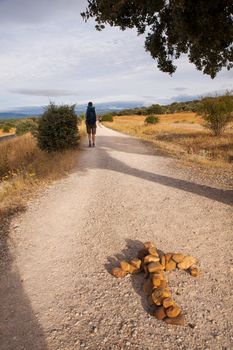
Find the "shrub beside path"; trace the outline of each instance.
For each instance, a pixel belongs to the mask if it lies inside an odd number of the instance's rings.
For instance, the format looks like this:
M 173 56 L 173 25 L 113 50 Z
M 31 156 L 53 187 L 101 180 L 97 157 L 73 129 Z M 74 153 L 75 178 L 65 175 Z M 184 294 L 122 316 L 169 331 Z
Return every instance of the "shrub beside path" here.
M 232 238 L 232 192 L 230 188 L 222 188 L 194 177 L 191 171 L 177 167 L 176 161 L 153 151 L 138 140 L 103 127 L 98 130 L 97 148 L 86 148 L 86 142 L 82 143 L 77 169 L 65 179 L 56 182 L 41 193 L 29 203 L 27 211 L 15 218 L 8 229 L 8 241 L 1 241 L 0 269 L 0 350 L 36 349 L 40 350 L 107 349 L 138 349 L 142 350 L 167 349 L 231 349 L 233 345 L 232 302 L 232 277 L 233 271 Z M 109 273 L 112 267 L 117 265 L 119 259 L 132 259 L 141 247 L 141 241 L 153 241 L 165 252 L 174 251 L 197 257 L 202 272 L 198 279 L 192 278 L 185 272 L 173 272 L 169 274 L 169 285 L 175 300 L 186 316 L 187 326 L 177 327 L 158 321 L 148 313 L 150 307 L 142 290 L 143 276 L 137 275 L 118 280 Z

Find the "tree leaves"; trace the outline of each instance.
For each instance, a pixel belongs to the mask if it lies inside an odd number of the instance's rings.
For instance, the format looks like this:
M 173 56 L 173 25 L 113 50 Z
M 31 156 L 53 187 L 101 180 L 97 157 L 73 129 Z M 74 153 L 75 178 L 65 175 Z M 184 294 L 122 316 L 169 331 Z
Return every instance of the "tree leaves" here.
M 145 43 L 145 48 L 158 63 L 158 66 L 161 71 L 171 74 L 175 72 L 176 68 L 174 60 L 179 58 L 181 54 L 185 53 L 189 56 L 189 61 L 195 65 L 197 69 L 214 78 L 219 71 L 224 67 L 230 70 L 233 66 L 233 49 L 232 45 L 233 31 L 233 2 L 230 0 L 191 0 L 187 1 L 183 0 L 148 0 L 144 1 L 138 0 L 89 0 L 86 12 L 81 14 L 86 21 L 93 16 L 97 22 L 96 29 L 100 30 L 104 29 L 105 25 L 118 26 L 122 30 L 129 28 L 137 28 L 138 34 L 142 34 L 148 31 Z

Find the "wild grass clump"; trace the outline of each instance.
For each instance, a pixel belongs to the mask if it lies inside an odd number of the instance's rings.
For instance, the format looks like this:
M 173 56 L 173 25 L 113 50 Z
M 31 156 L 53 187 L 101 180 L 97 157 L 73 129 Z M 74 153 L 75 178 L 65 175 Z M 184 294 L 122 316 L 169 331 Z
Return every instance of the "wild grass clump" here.
M 158 116 L 151 115 L 151 116 L 146 117 L 144 123 L 145 125 L 154 124 L 158 124 L 159 122 L 160 121 Z

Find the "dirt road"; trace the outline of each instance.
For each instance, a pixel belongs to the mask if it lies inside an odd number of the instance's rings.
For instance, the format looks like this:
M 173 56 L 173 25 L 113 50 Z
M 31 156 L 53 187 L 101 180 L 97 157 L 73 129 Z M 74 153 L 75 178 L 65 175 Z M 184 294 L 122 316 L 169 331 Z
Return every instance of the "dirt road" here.
M 96 148 L 91 150 L 83 143 L 77 168 L 71 175 L 49 187 L 29 204 L 27 211 L 14 220 L 9 228 L 9 240 L 1 242 L 2 250 L 0 270 L 0 350 L 109 349 L 151 349 L 233 349 L 232 300 L 232 276 L 233 272 L 232 237 L 232 191 L 194 180 L 191 171 L 177 167 L 175 160 L 162 156 L 135 139 L 104 128 L 100 128 Z M 187 316 L 187 327 L 169 326 L 151 316 L 147 301 L 141 288 L 143 275 L 116 279 L 109 274 L 109 269 L 116 263 L 116 259 L 134 257 L 141 246 L 140 241 L 154 240 L 158 248 L 166 252 L 173 251 L 194 255 L 199 259 L 202 275 L 196 279 L 183 272 L 169 273 L 169 281 L 175 299 Z

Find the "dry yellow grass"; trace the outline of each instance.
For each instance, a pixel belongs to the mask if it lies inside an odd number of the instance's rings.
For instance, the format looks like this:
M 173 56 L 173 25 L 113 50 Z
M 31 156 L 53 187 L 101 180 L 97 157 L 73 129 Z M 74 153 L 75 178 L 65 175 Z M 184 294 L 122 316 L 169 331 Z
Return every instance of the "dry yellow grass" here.
M 187 112 L 160 116 L 160 124 L 148 126 L 144 125 L 145 116 L 124 116 L 114 117 L 114 123 L 105 123 L 105 125 L 116 130 L 138 137 L 151 143 L 170 154 L 175 155 L 189 161 L 196 162 L 205 166 L 216 167 L 226 169 L 232 169 L 233 153 L 233 128 L 232 123 L 230 126 L 222 136 L 217 138 L 212 136 L 209 131 L 204 128 L 202 118 L 194 113 L 188 113 Z
M 203 119 L 198 114 L 191 112 L 180 112 L 180 113 L 161 115 L 160 117 L 161 123 L 189 123 L 194 124 L 192 123 L 203 125 Z
M 164 124 L 177 123 L 187 123 L 203 125 L 203 120 L 200 116 L 195 113 L 191 112 L 181 112 L 183 113 L 168 114 L 159 116 L 160 120 L 160 123 Z M 138 125 L 144 125 L 144 120 L 147 116 L 130 115 L 132 116 L 124 116 L 114 117 L 114 121 L 117 121 L 122 123 L 123 124 L 131 123 L 136 121 Z
M 23 206 L 26 202 L 28 198 L 34 191 L 42 186 L 47 184 L 54 180 L 61 178 L 73 169 L 77 163 L 78 149 L 68 150 L 61 152 L 48 153 L 42 151 L 37 147 L 36 140 L 29 134 L 22 136 L 6 141 L 0 143 L 0 218 L 4 217 L 14 210 Z M 85 133 L 83 125 L 80 130 L 81 137 Z
M 17 129 L 14 128 L 12 128 L 8 131 L 10 132 L 4 132 L 1 128 L 0 131 L 0 137 L 9 135 L 14 134 L 15 134 L 15 130 Z

